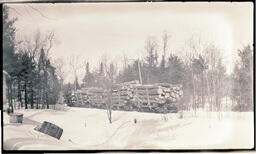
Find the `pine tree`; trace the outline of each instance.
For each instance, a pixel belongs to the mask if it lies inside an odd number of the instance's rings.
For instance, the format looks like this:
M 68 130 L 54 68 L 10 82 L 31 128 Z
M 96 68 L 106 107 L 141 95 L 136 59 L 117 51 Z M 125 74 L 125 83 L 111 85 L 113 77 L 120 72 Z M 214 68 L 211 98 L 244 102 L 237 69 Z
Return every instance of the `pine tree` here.
M 3 7 L 3 31 L 3 55 L 3 70 L 4 70 L 9 74 L 7 86 L 8 88 L 7 92 L 9 99 L 8 98 L 9 105 L 11 108 L 11 112 L 13 112 L 13 95 L 12 90 L 13 92 L 13 86 L 14 82 L 17 78 L 17 72 L 19 68 L 17 64 L 18 59 L 16 53 L 15 55 L 16 45 L 15 37 L 16 29 L 14 26 L 15 21 L 16 23 L 17 18 L 11 19 L 9 17 L 9 9 L 5 4 Z
M 238 50 L 238 55 L 240 59 L 237 62 L 235 66 L 233 77 L 233 84 L 232 93 L 232 97 L 237 103 L 235 110 L 244 111 L 249 111 L 253 109 L 252 92 L 252 68 L 253 70 L 252 63 L 253 58 L 252 54 L 252 50 L 250 46 L 248 45 L 242 50 Z
M 95 82 L 94 84 L 94 78 L 92 73 L 90 71 L 89 64 L 87 61 L 86 66 L 86 73 L 83 79 L 84 84 L 86 87 L 90 87 L 94 86 Z
M 100 64 L 100 68 L 99 75 L 102 76 L 104 75 L 104 67 L 102 61 Z

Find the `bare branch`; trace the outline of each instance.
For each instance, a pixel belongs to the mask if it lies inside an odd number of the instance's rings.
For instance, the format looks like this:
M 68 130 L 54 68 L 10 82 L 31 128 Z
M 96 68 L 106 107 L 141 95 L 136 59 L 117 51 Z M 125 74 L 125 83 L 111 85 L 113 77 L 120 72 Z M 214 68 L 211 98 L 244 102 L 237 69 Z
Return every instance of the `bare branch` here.
M 29 4 L 27 4 L 30 8 L 37 12 L 43 17 L 49 20 L 55 20 L 57 19 L 50 18 L 44 15 L 42 12 L 31 5 Z
M 55 36 L 53 32 L 49 32 L 51 33 L 46 37 L 46 40 L 50 41 L 49 42 L 49 46 L 46 50 L 46 56 L 48 57 L 50 49 L 52 48 L 53 44 L 54 36 Z
M 16 9 L 9 6 L 9 9 L 13 10 L 18 14 L 21 16 L 23 15 L 19 13 Z
M 65 75 L 64 69 L 63 68 L 65 64 L 63 58 L 60 58 L 56 59 L 53 63 L 54 67 L 55 65 L 56 70 L 56 74 L 63 80 Z

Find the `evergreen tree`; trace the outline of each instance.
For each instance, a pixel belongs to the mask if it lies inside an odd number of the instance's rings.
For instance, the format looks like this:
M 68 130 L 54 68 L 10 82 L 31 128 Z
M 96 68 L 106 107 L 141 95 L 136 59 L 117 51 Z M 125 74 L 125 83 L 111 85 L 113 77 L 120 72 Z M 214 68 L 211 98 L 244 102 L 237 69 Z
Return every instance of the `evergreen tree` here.
M 252 67 L 253 69 L 252 62 L 253 58 L 252 54 L 252 50 L 250 46 L 248 45 L 242 50 L 238 50 L 239 59 L 236 64 L 234 69 L 233 78 L 232 98 L 233 99 L 237 102 L 237 104 L 235 110 L 244 111 L 250 111 L 253 109 L 252 94 L 253 96 L 252 89 Z
M 15 37 L 16 29 L 14 26 L 14 24 L 17 19 L 18 18 L 10 19 L 9 16 L 9 9 L 5 4 L 3 7 L 3 21 L 3 46 L 3 70 L 5 70 L 9 75 L 7 85 L 7 96 L 9 104 L 9 105 L 11 108 L 11 112 L 13 112 L 13 100 L 12 96 L 13 96 L 12 90 L 13 92 L 13 86 L 14 82 L 17 78 L 17 71 L 19 71 L 18 58 L 16 54 L 15 55 L 16 45 Z
M 64 101 L 68 106 L 72 106 L 73 105 L 72 102 L 72 87 L 70 83 L 67 84 L 63 86 L 64 96 Z
M 184 80 L 184 65 L 181 59 L 177 56 L 171 54 L 169 58 L 168 59 L 168 63 L 165 73 L 161 74 L 160 77 L 160 82 L 166 82 L 174 84 L 179 84 L 183 82 Z
M 9 73 L 9 74 L 13 73 L 15 67 L 15 63 L 17 60 L 15 55 L 16 45 L 15 39 L 16 29 L 14 26 L 15 21 L 17 21 L 17 18 L 11 19 L 9 17 L 9 9 L 5 4 L 3 7 L 3 69 Z
M 104 75 L 104 67 L 102 61 L 100 64 L 100 68 L 99 75 L 102 76 Z
M 74 90 L 80 89 L 80 86 L 78 82 L 78 78 L 76 77 L 75 76 L 74 86 L 76 89 Z
M 90 71 L 89 64 L 87 61 L 86 66 L 86 73 L 83 80 L 85 86 L 87 87 L 91 87 L 95 85 L 94 80 L 94 76 Z

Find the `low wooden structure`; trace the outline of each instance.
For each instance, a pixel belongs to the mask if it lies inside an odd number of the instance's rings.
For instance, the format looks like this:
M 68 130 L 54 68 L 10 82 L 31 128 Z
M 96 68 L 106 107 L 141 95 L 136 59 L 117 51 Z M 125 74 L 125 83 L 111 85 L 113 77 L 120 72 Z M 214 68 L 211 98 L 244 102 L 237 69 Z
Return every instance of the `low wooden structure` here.
M 63 129 L 56 125 L 46 121 L 44 121 L 40 128 L 36 128 L 34 129 L 43 133 L 58 139 L 60 139 L 61 135 L 62 137 Z
M 22 123 L 23 121 L 23 114 L 19 113 L 13 113 L 9 115 L 10 117 L 9 121 L 10 120 L 9 122 L 12 123 Z

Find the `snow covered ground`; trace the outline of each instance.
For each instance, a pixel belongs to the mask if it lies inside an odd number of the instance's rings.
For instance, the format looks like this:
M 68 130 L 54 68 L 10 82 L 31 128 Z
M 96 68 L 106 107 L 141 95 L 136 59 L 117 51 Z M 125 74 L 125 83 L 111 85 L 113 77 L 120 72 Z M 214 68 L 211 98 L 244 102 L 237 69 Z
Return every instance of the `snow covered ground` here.
M 247 112 L 242 113 L 234 112 L 229 112 L 221 113 L 221 118 L 219 118 L 219 113 L 198 112 L 195 118 L 191 112 L 184 112 L 184 116 L 181 120 L 178 114 L 167 114 L 168 120 L 161 114 L 135 112 L 113 111 L 113 124 L 108 123 L 107 110 L 69 107 L 65 107 L 65 110 L 35 110 L 31 109 L 27 110 L 16 110 L 16 112 L 24 114 L 24 124 L 9 124 L 9 116 L 5 113 L 3 114 L 4 126 L 3 137 L 4 149 L 21 150 L 69 150 L 105 149 L 193 149 L 235 149 L 252 148 L 254 144 L 254 134 L 253 113 Z M 64 131 L 60 141 L 54 138 L 34 130 L 36 126 L 41 124 L 44 121 L 49 121 L 61 127 Z M 137 123 L 133 123 L 136 117 Z

